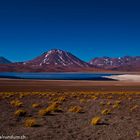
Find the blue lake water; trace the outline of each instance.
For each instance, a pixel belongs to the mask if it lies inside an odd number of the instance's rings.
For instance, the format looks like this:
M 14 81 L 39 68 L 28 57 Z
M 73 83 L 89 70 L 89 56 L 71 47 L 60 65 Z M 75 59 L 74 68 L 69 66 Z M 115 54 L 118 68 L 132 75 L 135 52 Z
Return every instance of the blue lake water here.
M 6 78 L 21 79 L 33 79 L 48 80 L 113 80 L 111 79 L 102 77 L 105 76 L 110 76 L 115 74 L 101 73 L 27 73 L 11 72 L 0 72 L 0 78 Z M 117 75 L 116 73 L 115 75 Z

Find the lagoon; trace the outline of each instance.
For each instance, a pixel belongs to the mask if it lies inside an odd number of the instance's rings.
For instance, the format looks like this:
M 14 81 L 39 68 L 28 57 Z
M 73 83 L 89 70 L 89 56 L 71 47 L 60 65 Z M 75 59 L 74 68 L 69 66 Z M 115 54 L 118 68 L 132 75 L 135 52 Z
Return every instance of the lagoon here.
M 32 79 L 47 80 L 113 80 L 111 79 L 103 77 L 105 76 L 109 76 L 116 75 L 118 74 L 104 73 L 75 73 L 77 72 L 73 73 L 47 73 L 49 72 L 45 73 L 36 73 L 24 72 L 26 73 L 18 72 L 0 72 L 0 78 L 5 78 L 20 79 Z

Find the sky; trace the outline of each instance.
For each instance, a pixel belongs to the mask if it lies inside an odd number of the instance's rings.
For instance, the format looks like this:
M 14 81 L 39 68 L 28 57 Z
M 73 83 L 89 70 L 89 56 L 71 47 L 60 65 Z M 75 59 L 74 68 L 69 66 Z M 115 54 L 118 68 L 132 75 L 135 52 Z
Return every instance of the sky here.
M 67 51 L 72 53 L 83 60 L 88 61 L 95 57 L 107 56 L 114 57 L 119 57 L 128 55 L 135 56 L 140 55 L 140 0 L 1 0 L 0 3 L 0 56 L 4 56 L 12 61 L 23 61 L 32 59 L 51 49 L 59 49 Z

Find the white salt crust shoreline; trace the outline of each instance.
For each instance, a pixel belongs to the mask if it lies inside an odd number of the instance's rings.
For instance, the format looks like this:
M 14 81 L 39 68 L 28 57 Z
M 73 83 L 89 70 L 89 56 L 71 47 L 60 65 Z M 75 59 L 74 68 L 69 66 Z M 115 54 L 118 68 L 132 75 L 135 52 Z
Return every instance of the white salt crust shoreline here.
M 123 75 L 117 75 L 107 76 L 103 76 L 103 77 L 116 80 L 123 81 L 127 81 L 140 82 L 140 75 L 135 75 L 125 74 Z

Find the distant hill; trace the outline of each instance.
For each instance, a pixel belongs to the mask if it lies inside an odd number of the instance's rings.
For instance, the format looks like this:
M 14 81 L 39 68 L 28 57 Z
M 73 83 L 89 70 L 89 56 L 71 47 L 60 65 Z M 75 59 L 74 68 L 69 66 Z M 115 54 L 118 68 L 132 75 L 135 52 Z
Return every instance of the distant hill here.
M 124 71 L 140 71 L 140 56 L 130 57 L 132 56 L 127 56 L 123 57 L 115 58 L 105 57 L 95 58 L 89 62 L 92 65 L 96 67 L 105 69 L 109 70 Z
M 3 57 L 0 57 L 0 64 L 8 64 L 12 63 L 12 62 Z

